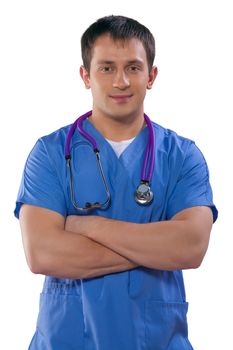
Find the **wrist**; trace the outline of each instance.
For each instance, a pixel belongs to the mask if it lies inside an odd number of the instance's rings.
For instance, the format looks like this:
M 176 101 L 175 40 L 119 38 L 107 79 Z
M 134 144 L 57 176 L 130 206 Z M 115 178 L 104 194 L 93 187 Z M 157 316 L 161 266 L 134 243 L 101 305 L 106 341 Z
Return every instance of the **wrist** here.
M 88 225 L 86 227 L 84 234 L 89 238 L 90 238 L 94 240 L 101 237 L 104 233 L 105 235 L 105 231 L 107 231 L 106 227 L 107 227 L 110 220 L 107 218 L 102 217 L 98 216 L 90 216 L 88 221 Z

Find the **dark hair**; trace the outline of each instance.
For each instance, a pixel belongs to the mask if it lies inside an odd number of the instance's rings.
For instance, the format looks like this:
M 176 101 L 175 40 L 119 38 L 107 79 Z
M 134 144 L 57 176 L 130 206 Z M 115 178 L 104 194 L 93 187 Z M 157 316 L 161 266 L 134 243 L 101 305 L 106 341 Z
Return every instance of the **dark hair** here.
M 154 38 L 149 29 L 135 20 L 127 17 L 121 16 L 117 16 L 111 15 L 99 19 L 88 27 L 86 31 L 83 34 L 81 40 L 81 49 L 82 53 L 83 65 L 89 73 L 92 54 L 92 49 L 95 42 L 98 37 L 105 34 L 109 34 L 113 40 L 128 40 L 134 38 L 136 38 L 140 40 L 145 48 L 149 70 L 150 71 L 153 65 L 155 54 L 155 42 Z

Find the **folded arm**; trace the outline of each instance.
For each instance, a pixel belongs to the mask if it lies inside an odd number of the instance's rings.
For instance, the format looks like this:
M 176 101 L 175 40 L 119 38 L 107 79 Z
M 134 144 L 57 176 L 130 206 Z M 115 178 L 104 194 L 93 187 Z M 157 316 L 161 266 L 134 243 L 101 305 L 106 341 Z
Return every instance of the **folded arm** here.
M 53 211 L 35 206 L 28 205 L 24 204 L 20 211 L 20 223 L 25 253 L 28 264 L 32 272 L 62 278 L 89 278 L 112 273 L 128 270 L 136 267 L 137 265 L 126 258 L 97 242 L 78 234 L 79 231 L 76 225 L 76 232 L 69 232 L 65 227 L 65 220 L 63 216 Z
M 199 267 L 203 259 L 207 249 L 213 220 L 213 216 L 210 208 L 203 206 L 198 206 L 192 208 L 186 209 L 175 215 L 172 220 L 150 223 L 140 224 L 108 219 L 96 216 L 71 216 L 67 218 L 66 226 L 74 231 L 78 230 L 81 234 L 94 240 L 137 264 L 151 268 L 165 270 L 171 270 L 195 268 Z

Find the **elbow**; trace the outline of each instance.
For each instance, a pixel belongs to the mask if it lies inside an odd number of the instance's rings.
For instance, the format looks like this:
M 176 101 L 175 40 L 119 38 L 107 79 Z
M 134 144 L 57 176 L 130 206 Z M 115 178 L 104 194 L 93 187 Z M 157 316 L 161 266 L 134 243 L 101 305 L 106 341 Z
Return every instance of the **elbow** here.
M 203 260 L 204 259 L 193 258 L 191 259 L 190 259 L 183 264 L 183 268 L 181 269 L 196 269 L 200 267 Z
M 30 259 L 27 259 L 27 263 L 30 270 L 33 274 L 45 274 L 44 271 L 44 270 L 41 263 L 35 259 L 31 257 Z
M 184 260 L 184 269 L 196 269 L 200 267 L 202 263 L 208 248 L 209 243 L 210 231 L 205 230 L 207 231 L 200 230 L 197 235 L 197 233 L 196 232 L 193 239 L 189 241 L 185 249 Z
M 49 260 L 46 252 L 48 251 L 48 250 L 44 244 L 42 245 L 41 243 L 35 242 L 35 240 L 23 238 L 23 244 L 26 261 L 28 266 L 30 270 L 33 274 L 39 274 L 46 275 L 46 265 L 48 265 Z
M 33 274 L 38 274 L 47 275 L 48 273 L 48 266 L 46 269 L 45 257 L 39 252 L 30 251 L 26 253 L 26 258 L 28 266 L 30 270 Z
M 190 250 L 188 255 L 182 262 L 183 268 L 181 269 L 196 269 L 200 267 L 203 261 L 207 248 L 208 247 L 202 247 L 198 246 L 200 247 L 194 247 Z
M 196 269 L 200 267 L 203 261 L 205 254 L 206 250 L 205 252 L 200 251 L 202 252 L 199 252 L 199 254 L 196 254 L 193 258 L 193 259 L 191 267 L 192 269 Z
M 88 278 L 93 276 L 87 276 L 85 269 L 76 267 L 68 267 L 63 261 L 60 256 L 56 258 L 51 252 L 44 253 L 46 251 L 37 248 L 26 252 L 26 258 L 28 266 L 30 270 L 34 274 L 38 274 L 46 276 L 51 276 L 61 278 L 73 278 L 77 279 Z
M 28 266 L 30 270 L 33 274 L 44 274 L 42 267 L 37 262 L 33 261 L 29 261 L 28 264 Z

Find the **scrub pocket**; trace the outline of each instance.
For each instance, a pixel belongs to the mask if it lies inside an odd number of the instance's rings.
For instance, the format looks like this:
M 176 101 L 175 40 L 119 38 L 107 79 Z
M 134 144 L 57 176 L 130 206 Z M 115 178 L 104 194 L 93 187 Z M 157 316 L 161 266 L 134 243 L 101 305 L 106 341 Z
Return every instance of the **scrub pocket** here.
M 57 349 L 62 350 L 75 349 L 80 350 L 84 349 L 84 330 L 82 310 L 82 304 L 78 295 L 42 293 L 40 297 L 40 310 L 37 323 L 37 330 L 30 346 L 30 350 L 52 350 Z
M 168 303 L 151 300 L 147 300 L 145 306 L 145 314 L 146 350 L 194 350 L 188 340 L 187 320 L 186 316 L 188 308 L 188 303 L 184 302 L 174 302 Z

